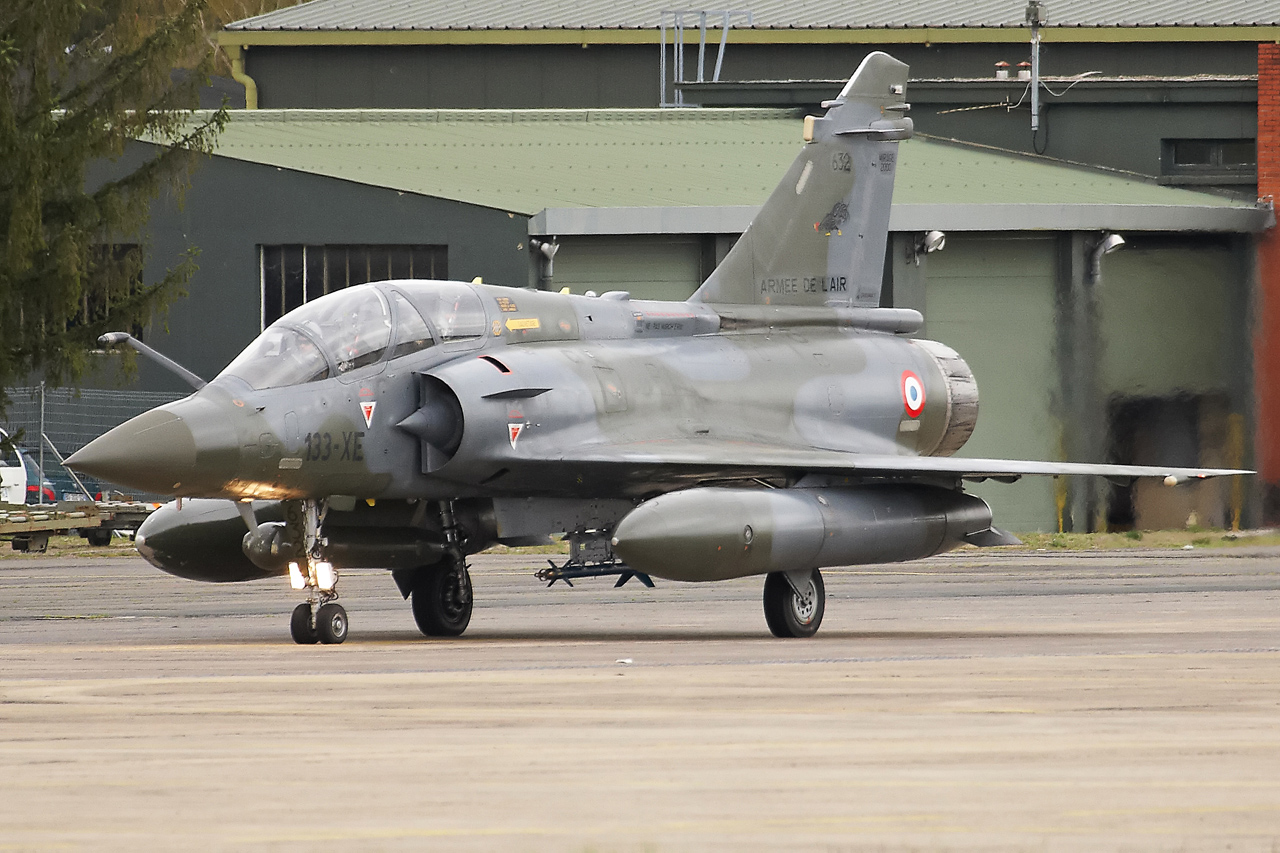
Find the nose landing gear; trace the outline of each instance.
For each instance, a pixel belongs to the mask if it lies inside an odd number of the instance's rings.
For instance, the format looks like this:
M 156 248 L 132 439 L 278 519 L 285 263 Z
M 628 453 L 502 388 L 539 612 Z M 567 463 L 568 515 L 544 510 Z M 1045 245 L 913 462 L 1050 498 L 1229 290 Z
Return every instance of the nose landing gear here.
M 292 613 L 290 625 L 291 636 L 297 644 L 340 644 L 346 639 L 349 625 L 345 608 L 336 603 L 337 595 L 336 591 L 337 569 L 327 562 L 308 560 L 306 571 L 297 563 L 289 563 L 292 588 L 308 591 L 308 601 L 298 605 Z
M 338 568 L 320 557 L 320 528 L 323 521 L 324 512 L 314 500 L 306 500 L 294 504 L 286 508 L 286 524 L 300 531 L 303 544 L 301 559 L 288 565 L 291 587 L 296 590 L 307 591 L 308 600 L 295 608 L 291 616 L 290 633 L 297 644 L 340 644 L 347 638 L 349 623 L 345 609 L 336 603 Z

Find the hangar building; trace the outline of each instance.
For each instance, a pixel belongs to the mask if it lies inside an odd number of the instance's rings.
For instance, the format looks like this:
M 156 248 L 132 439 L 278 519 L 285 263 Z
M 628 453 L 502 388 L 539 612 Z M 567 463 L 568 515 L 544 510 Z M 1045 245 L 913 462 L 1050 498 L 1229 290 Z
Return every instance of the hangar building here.
M 1021 0 L 998 4 L 807 0 L 742 5 L 739 12 L 670 12 L 667 4 L 591 0 L 571 5 L 553 0 L 451 4 L 420 0 L 391 4 L 352 0 L 317 0 L 231 24 L 218 37 L 263 108 L 643 108 L 676 103 L 718 106 L 798 106 L 815 109 L 870 50 L 885 50 L 911 66 L 913 117 L 922 132 L 1155 175 L 1168 182 L 1233 187 L 1252 198 L 1258 45 L 1280 40 L 1280 12 L 1264 0 L 1185 2 L 1152 0 L 1120 6 L 1100 0 L 1036 3 L 1041 38 L 1042 122 L 1034 141 L 1029 130 L 1029 83 L 1018 78 L 1019 64 L 1030 60 L 1029 7 Z M 1010 79 L 996 79 L 998 62 Z

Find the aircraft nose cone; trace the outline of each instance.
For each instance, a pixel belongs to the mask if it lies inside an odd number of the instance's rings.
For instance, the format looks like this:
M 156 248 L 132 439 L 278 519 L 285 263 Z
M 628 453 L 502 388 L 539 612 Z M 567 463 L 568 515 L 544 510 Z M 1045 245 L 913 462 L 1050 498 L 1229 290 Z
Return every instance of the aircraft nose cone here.
M 103 480 L 129 488 L 163 494 L 172 494 L 181 487 L 183 479 L 194 473 L 197 459 L 197 447 L 193 433 L 181 417 L 169 410 L 157 409 L 140 415 L 113 429 L 90 443 L 67 459 L 67 467 Z
M 221 496 L 227 483 L 235 479 L 240 458 L 234 414 L 239 411 L 218 396 L 198 394 L 140 415 L 111 430 L 67 459 L 68 467 L 129 489 L 160 494 L 191 496 Z

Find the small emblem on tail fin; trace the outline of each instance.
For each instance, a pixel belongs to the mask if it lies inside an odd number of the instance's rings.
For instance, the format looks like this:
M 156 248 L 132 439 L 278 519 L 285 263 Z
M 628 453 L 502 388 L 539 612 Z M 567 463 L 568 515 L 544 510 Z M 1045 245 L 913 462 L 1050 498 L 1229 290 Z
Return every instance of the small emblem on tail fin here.
M 849 220 L 849 207 L 843 202 L 837 202 L 826 216 L 818 223 L 814 224 L 814 230 L 829 237 L 833 232 L 838 235 L 842 235 L 841 227 Z

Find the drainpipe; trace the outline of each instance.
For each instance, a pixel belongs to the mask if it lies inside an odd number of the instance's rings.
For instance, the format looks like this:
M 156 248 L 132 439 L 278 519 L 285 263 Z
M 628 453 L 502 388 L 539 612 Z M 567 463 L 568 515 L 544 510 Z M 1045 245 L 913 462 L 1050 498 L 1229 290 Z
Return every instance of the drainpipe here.
M 246 109 L 251 110 L 258 110 L 258 94 L 256 82 L 245 73 L 244 51 L 248 49 L 238 44 L 229 44 L 224 46 L 230 60 L 233 79 L 245 87 Z

